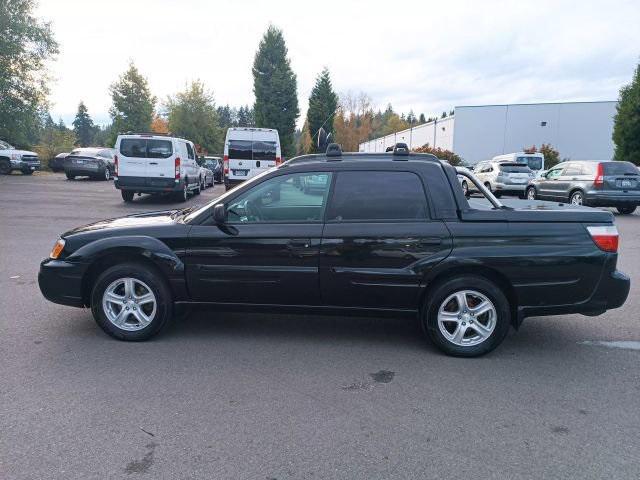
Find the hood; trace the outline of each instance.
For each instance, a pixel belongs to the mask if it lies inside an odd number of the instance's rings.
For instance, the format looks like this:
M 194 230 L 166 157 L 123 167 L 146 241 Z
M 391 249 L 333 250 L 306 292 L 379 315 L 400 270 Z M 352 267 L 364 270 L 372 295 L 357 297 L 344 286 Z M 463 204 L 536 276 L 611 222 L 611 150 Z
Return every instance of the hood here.
M 61 235 L 64 238 L 80 234 L 84 234 L 94 232 L 99 232 L 104 235 L 111 231 L 115 233 L 123 230 L 150 227 L 155 227 L 175 224 L 177 215 L 180 210 L 173 210 L 169 210 L 141 213 L 118 218 L 104 220 L 93 223 L 72 229 Z
M 21 156 L 38 156 L 37 153 L 30 151 L 17 149 L 13 149 L 11 150 L 7 150 L 12 154 L 17 154 Z

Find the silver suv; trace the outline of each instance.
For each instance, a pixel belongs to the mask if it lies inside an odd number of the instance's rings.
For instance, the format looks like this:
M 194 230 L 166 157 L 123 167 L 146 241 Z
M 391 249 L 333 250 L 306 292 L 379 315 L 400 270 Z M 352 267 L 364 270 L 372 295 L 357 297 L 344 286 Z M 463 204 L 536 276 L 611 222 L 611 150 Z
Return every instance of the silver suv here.
M 527 198 L 531 200 L 536 199 L 562 201 L 577 205 L 616 207 L 621 214 L 631 214 L 640 203 L 640 170 L 630 162 L 620 161 L 572 161 L 560 163 L 549 170 L 542 176 L 532 180 L 527 188 Z
M 473 170 L 476 177 L 490 190 L 491 190 L 497 198 L 504 194 L 516 195 L 524 198 L 526 189 L 528 184 L 535 176 L 534 172 L 525 164 L 511 162 L 491 161 L 484 161 L 476 164 Z M 471 184 L 462 179 L 462 187 L 466 195 L 477 189 Z

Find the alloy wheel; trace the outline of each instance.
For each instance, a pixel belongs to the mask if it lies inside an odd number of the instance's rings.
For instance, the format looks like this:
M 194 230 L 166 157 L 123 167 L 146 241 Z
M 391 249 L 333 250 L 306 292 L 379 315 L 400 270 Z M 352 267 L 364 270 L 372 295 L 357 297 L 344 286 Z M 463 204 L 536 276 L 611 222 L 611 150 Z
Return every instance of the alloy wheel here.
M 571 197 L 571 204 L 574 205 L 583 205 L 583 197 L 581 192 L 575 192 Z
M 530 200 L 534 200 L 536 199 L 535 195 L 535 189 L 533 188 L 531 188 L 527 190 L 527 199 Z
M 147 284 L 135 278 L 125 277 L 113 281 L 104 291 L 102 302 L 103 310 L 108 320 L 119 329 L 129 331 L 136 331 L 144 329 L 154 320 L 157 308 L 157 301 L 155 295 Z
M 444 300 L 438 310 L 438 327 L 442 335 L 450 342 L 457 346 L 467 347 L 478 345 L 487 340 L 495 330 L 497 319 L 497 312 L 493 303 L 486 295 L 474 290 L 463 290 L 452 293 Z
M 110 180 L 111 176 L 110 171 L 107 167 L 105 170 L 105 180 Z

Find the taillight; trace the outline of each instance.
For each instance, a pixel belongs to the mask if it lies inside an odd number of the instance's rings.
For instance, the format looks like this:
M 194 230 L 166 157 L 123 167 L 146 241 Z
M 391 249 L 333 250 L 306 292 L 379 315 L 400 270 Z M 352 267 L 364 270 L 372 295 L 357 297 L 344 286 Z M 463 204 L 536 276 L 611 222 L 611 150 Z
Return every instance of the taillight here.
M 619 234 L 616 226 L 588 226 L 587 229 L 594 243 L 603 251 L 616 253 L 618 251 L 619 239 Z
M 175 160 L 175 179 L 178 180 L 180 179 L 180 163 L 181 161 L 179 157 L 176 157 Z
M 223 158 L 224 174 L 227 175 L 229 174 L 229 159 L 228 155 L 224 155 Z
M 604 172 L 603 165 L 602 163 L 598 163 L 597 168 L 596 177 L 593 183 L 594 187 L 601 187 L 604 183 Z
M 118 160 L 118 156 L 116 155 L 114 155 L 114 169 L 116 177 L 118 174 L 118 164 L 119 164 Z
M 275 161 L 276 165 L 280 165 L 282 163 L 282 159 L 280 157 L 276 157 Z

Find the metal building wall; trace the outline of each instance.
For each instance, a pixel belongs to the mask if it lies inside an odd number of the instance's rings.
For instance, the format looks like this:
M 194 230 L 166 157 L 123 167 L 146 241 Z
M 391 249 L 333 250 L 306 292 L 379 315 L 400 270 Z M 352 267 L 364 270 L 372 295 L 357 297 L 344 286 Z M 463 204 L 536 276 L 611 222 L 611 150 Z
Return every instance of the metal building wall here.
M 364 152 L 384 152 L 388 146 L 393 146 L 399 142 L 407 144 L 411 149 L 420 147 L 428 143 L 429 145 L 450 150 L 453 148 L 454 116 L 424 124 L 363 143 L 359 145 L 359 151 Z

